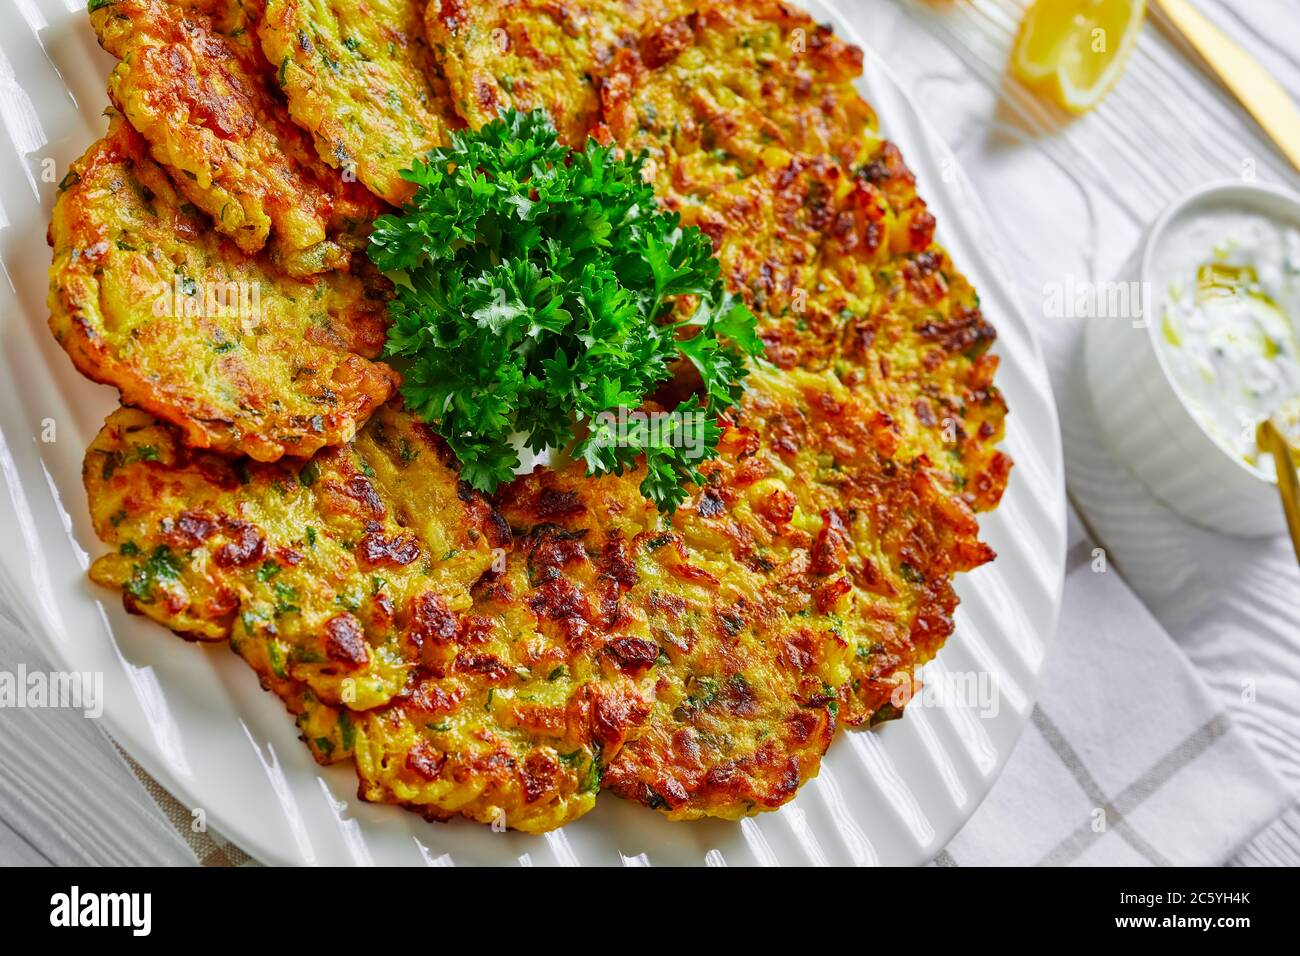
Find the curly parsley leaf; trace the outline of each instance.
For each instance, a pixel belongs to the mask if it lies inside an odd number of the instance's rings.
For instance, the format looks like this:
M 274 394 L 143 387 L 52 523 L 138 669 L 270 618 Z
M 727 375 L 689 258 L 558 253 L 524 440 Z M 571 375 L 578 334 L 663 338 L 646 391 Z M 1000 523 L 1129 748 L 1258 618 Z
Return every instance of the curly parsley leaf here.
M 622 473 L 644 459 L 647 471 L 640 490 L 662 510 L 671 513 L 686 497 L 685 485 L 702 481 L 698 465 L 717 454 L 718 416 L 740 398 L 747 358 L 763 354 L 753 316 L 741 301 L 724 292 L 709 237 L 660 208 L 642 173 L 643 157 L 628 159 L 592 140 L 579 152 L 562 147 L 544 110 L 509 112 L 478 130 L 462 130 L 403 173 L 418 189 L 403 211 L 376 220 L 369 248 L 370 258 L 397 281 L 385 353 L 403 368 L 406 406 L 435 427 L 461 461 L 463 479 L 487 493 L 512 477 L 519 463 L 514 437 L 531 449 L 557 448 L 585 461 L 589 474 Z M 653 423 L 635 411 L 684 357 L 698 371 L 704 389 Z M 685 319 L 675 319 L 688 295 L 695 308 Z

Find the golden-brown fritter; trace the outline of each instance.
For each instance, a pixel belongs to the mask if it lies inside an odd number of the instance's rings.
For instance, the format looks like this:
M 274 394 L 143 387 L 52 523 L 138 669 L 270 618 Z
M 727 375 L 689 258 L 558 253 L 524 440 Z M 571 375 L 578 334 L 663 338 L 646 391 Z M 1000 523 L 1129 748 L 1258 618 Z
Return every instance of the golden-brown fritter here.
M 848 250 L 835 247 L 840 273 L 874 271 L 876 291 L 867 308 L 854 307 L 842 341 L 843 378 L 850 387 L 871 389 L 882 401 L 889 400 L 892 413 L 903 428 L 905 444 L 928 456 L 937 471 L 948 476 L 950 488 L 978 512 L 996 507 L 1006 487 L 1013 462 L 995 447 L 1004 437 L 1007 403 L 993 382 L 999 359 L 989 351 L 997 333 L 982 313 L 977 292 L 934 238 L 935 221 L 916 192 L 916 181 L 894 144 L 882 141 L 855 175 L 856 182 L 879 191 L 889 207 L 889 247 L 893 253 L 882 263 L 863 246 Z
M 599 77 L 622 45 L 633 44 L 645 20 L 688 7 L 684 0 L 432 0 L 426 8 L 426 30 L 448 81 L 456 110 L 475 129 L 495 118 L 502 109 L 530 110 L 544 107 L 551 116 L 564 143 L 581 149 L 601 118 Z
M 270 76 L 273 70 L 263 54 L 257 35 L 257 29 L 264 12 L 265 0 L 164 0 L 171 6 L 182 13 L 207 17 L 210 30 L 221 36 L 250 75 L 263 77 Z
M 892 417 L 904 455 L 926 455 L 976 507 L 993 507 L 1006 483 L 1009 460 L 993 447 L 1002 435 L 1006 406 L 992 382 L 997 360 L 987 352 L 996 335 L 980 311 L 976 293 L 933 239 L 934 222 L 892 143 L 878 141 L 869 161 L 852 171 L 825 157 L 811 158 L 770 148 L 754 175 L 714 191 L 702 204 L 685 209 L 683 223 L 697 226 L 713 238 L 724 278 L 755 312 L 767 359 L 782 369 L 834 369 L 851 388 L 869 391 L 878 407 Z
M 545 515 L 547 536 L 578 543 L 552 587 L 567 605 L 570 569 L 603 565 L 607 581 L 592 623 L 604 631 L 607 658 L 630 676 L 645 674 L 653 678 L 653 709 L 604 771 L 605 787 L 681 818 L 716 816 L 733 818 L 783 805 L 817 769 L 835 730 L 836 688 L 847 680 L 848 643 L 832 622 L 829 609 L 817 603 L 805 574 L 806 553 L 785 545 L 765 512 L 781 511 L 786 501 L 769 474 L 781 466 L 774 436 L 766 439 L 729 427 L 721 441 L 722 458 L 708 467 L 710 479 L 666 525 L 645 521 L 636 474 L 588 480 L 579 466 L 522 477 L 503 493 L 502 511 L 513 525 Z M 746 394 L 747 406 L 767 393 L 759 383 Z
M 760 472 L 749 433 L 723 450 L 738 473 L 734 488 L 712 488 L 696 507 L 715 520 L 705 529 L 683 511 L 681 528 L 665 527 L 638 489 L 641 474 L 586 479 L 580 466 L 523 477 L 499 495 L 499 511 L 457 482 L 443 445 L 406 413 L 382 409 L 351 446 L 324 450 L 303 467 L 235 462 L 184 448 L 171 428 L 138 411 L 121 410 L 110 419 L 86 457 L 85 480 L 97 531 L 114 549 L 91 569 L 96 582 L 123 589 L 125 605 L 191 637 L 225 638 L 286 703 L 320 761 L 354 758 L 365 799 L 403 804 L 439 819 L 458 813 L 531 831 L 556 827 L 592 807 L 607 767 L 611 787 L 684 816 L 736 816 L 783 804 L 816 769 L 834 730 L 835 692 L 849 645 L 807 588 L 778 583 L 791 569 L 773 564 L 747 528 L 736 529 L 719 509 Z M 629 763 L 619 753 L 643 726 L 668 741 L 648 740 Z M 690 744 L 689 763 L 672 748 Z
M 493 524 L 490 507 L 461 488 L 441 442 L 407 416 L 384 408 L 353 443 L 325 449 L 309 461 L 266 463 L 237 461 L 185 448 L 175 430 L 134 409 L 114 413 L 87 453 L 84 477 L 98 535 L 117 549 L 96 562 L 90 574 L 97 582 L 123 589 L 126 606 L 194 639 L 229 641 L 258 671 L 305 684 L 322 700 L 360 710 L 385 704 L 404 688 L 417 660 L 404 645 L 412 616 L 428 600 L 427 617 L 469 607 L 468 588 L 492 562 L 492 548 L 506 529 Z
M 601 76 L 602 118 L 615 142 L 633 153 L 649 152 L 650 172 L 661 198 L 670 209 L 691 204 L 717 188 L 761 169 L 765 150 L 774 147 L 815 158 L 826 157 L 852 167 L 860 160 L 864 137 L 874 132 L 877 117 L 852 86 L 862 69 L 862 51 L 837 39 L 828 27 L 818 25 L 804 12 L 779 0 L 707 0 L 688 12 L 660 11 L 636 43 L 621 47 Z
M 888 232 L 887 207 L 858 187 L 850 172 L 829 159 L 808 157 L 771 146 L 763 152 L 752 175 L 715 189 L 703 202 L 686 207 L 682 213 L 683 225 L 696 226 L 712 238 L 727 286 L 742 297 L 758 319 L 757 330 L 766 343 L 765 358 L 781 368 L 827 369 L 838 355 L 850 306 L 864 308 L 875 291 L 875 276 L 870 268 L 843 267 L 839 248 L 872 242 L 884 261 L 889 251 L 880 247 Z
M 363 798 L 401 804 L 439 820 L 455 813 L 532 832 L 555 828 L 589 810 L 597 798 L 604 764 L 615 757 L 649 712 L 654 677 L 643 663 L 631 667 L 618 652 L 637 643 L 629 636 L 617 637 L 619 585 L 609 572 L 623 557 L 622 542 L 568 535 L 560 526 L 547 522 L 517 529 L 513 548 L 473 586 L 474 606 L 446 624 L 436 646 L 425 644 L 433 665 L 422 670 L 410 693 L 393 706 L 364 716 L 355 756 Z M 638 495 L 627 503 L 640 514 L 646 510 Z
M 247 37 L 259 11 L 257 5 L 225 0 L 121 0 L 92 9 L 91 19 L 103 48 L 121 60 L 109 78 L 109 93 L 116 107 L 147 140 L 152 157 L 168 170 L 185 199 L 210 216 L 215 226 L 249 254 L 269 244 L 277 264 L 288 274 L 302 276 L 347 267 L 352 252 L 361 246 L 371 222 L 383 209 L 366 191 L 319 162 L 305 133 L 293 125 L 267 85 L 266 63 Z
M 1011 461 L 994 447 L 1002 436 L 1006 405 L 992 382 L 998 359 L 987 351 L 996 334 L 980 311 L 978 296 L 934 239 L 935 223 L 896 147 L 878 136 L 874 114 L 851 85 L 861 70 L 862 52 L 843 43 L 800 11 L 776 0 L 706 4 L 681 16 L 660 15 L 647 25 L 637 42 L 622 47 L 602 80 L 604 118 L 615 141 L 632 151 L 649 148 L 659 199 L 712 237 L 728 287 L 740 293 L 757 316 L 768 359 L 781 368 L 833 369 L 852 388 L 869 390 L 874 404 L 892 418 L 904 457 L 925 456 L 929 467 L 971 508 L 995 507 L 1006 484 Z
M 445 83 L 429 49 L 423 29 L 421 0 L 371 0 L 360 4 L 329 2 L 325 0 L 269 0 L 258 32 L 266 56 L 276 70 L 277 81 L 288 101 L 289 116 L 313 135 L 320 158 L 394 205 L 403 205 L 415 188 L 398 174 L 416 158 L 445 143 L 447 129 L 464 126 L 450 105 Z
M 118 116 L 112 117 L 109 134 L 73 165 L 55 205 L 49 235 L 53 251 L 49 293 L 50 327 L 79 370 L 96 381 L 117 386 L 125 403 L 139 406 L 181 427 L 187 444 L 271 461 L 285 454 L 308 455 L 327 444 L 349 440 L 371 412 L 395 393 L 399 378 L 390 368 L 367 358 L 378 355 L 384 340 L 387 280 L 338 272 L 299 281 L 282 276 L 263 259 L 248 256 L 213 231 L 148 154 L 145 142 Z
M 707 574 L 691 582 L 721 597 L 711 614 L 698 612 L 688 593 L 646 579 L 649 595 L 633 588 L 626 600 L 645 607 L 672 663 L 658 675 L 654 711 L 604 776 L 607 787 L 680 818 L 712 816 L 735 817 L 780 806 L 815 772 L 838 722 L 862 723 L 888 703 L 951 632 L 951 573 L 991 559 L 968 508 L 947 494 L 923 461 L 899 457 L 898 435 L 887 415 L 844 386 L 833 372 L 757 371 L 723 433 L 720 458 L 705 464 L 706 483 L 674 517 L 671 526 L 693 563 Z

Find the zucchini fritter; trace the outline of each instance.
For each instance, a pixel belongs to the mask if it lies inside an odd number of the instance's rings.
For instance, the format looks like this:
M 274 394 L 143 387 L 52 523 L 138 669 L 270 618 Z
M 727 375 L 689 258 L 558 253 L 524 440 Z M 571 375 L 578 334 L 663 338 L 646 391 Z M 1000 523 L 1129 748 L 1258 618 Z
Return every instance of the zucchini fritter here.
M 548 110 L 564 143 L 580 149 L 601 118 L 598 78 L 620 46 L 633 43 L 647 18 L 686 8 L 685 0 L 430 0 L 425 13 L 427 33 L 446 75 L 455 107 L 471 127 L 482 126 L 508 107 L 523 111 L 543 107 Z
M 411 617 L 446 615 L 469 606 L 468 588 L 492 562 L 492 549 L 508 532 L 480 497 L 461 489 L 442 442 L 411 418 L 384 407 L 352 444 L 325 449 L 308 462 L 248 463 L 187 449 L 174 430 L 139 411 L 124 409 L 112 415 L 87 454 L 84 476 L 98 535 L 117 549 L 95 563 L 90 575 L 97 582 L 123 589 L 127 609 L 150 616 L 186 637 L 207 640 L 225 639 L 261 673 L 306 684 L 319 699 L 362 711 L 389 702 L 404 686 L 417 661 L 406 646 Z
M 683 817 L 706 815 L 734 817 L 786 803 L 801 783 L 815 774 L 835 728 L 833 686 L 848 677 L 841 661 L 846 645 L 826 627 L 823 613 L 810 605 L 808 595 L 785 587 L 789 566 L 741 533 L 737 540 L 727 534 L 735 528 L 723 516 L 725 497 L 744 493 L 722 481 L 711 485 L 666 526 L 647 519 L 638 488 L 639 474 L 589 479 L 579 465 L 560 471 L 540 471 L 517 481 L 504 492 L 502 510 L 512 525 L 533 522 L 532 536 L 542 535 L 570 552 L 555 579 L 532 592 L 536 601 L 550 588 L 547 607 L 573 604 L 572 583 L 589 565 L 604 573 L 603 588 L 577 591 L 592 608 L 581 619 L 603 637 L 605 658 L 625 675 L 651 679 L 653 706 L 644 722 L 605 769 L 603 785 Z M 771 454 L 771 447 L 753 448 L 724 439 L 723 460 L 740 474 L 735 486 L 744 486 Z M 718 519 L 710 523 L 698 517 L 700 512 Z
M 360 4 L 313 0 L 268 0 L 259 32 L 264 52 L 276 71 L 277 82 L 287 98 L 289 116 L 315 137 L 316 147 L 322 160 L 352 176 L 392 205 L 403 205 L 415 188 L 398 174 L 416 158 L 445 142 L 447 129 L 464 125 L 451 108 L 443 78 L 431 54 L 423 31 L 421 0 L 373 0 Z
M 902 428 L 904 445 L 928 457 L 938 471 L 947 476 L 949 488 L 977 511 L 995 509 L 1006 487 L 1013 462 L 996 447 L 1005 432 L 1006 402 L 993 382 L 999 359 L 989 351 L 997 333 L 981 312 L 979 295 L 934 238 L 935 220 L 917 194 L 915 177 L 905 165 L 896 145 L 881 141 L 867 162 L 855 171 L 856 182 L 876 189 L 888 205 L 890 255 L 883 263 L 863 245 L 841 253 L 840 272 L 874 270 L 876 290 L 868 308 L 852 308 L 840 347 L 845 381 L 850 387 L 869 390 L 888 406 Z
M 623 555 L 623 542 L 570 536 L 559 526 L 547 522 L 519 530 L 514 546 L 473 587 L 474 606 L 446 624 L 439 653 L 474 676 L 475 684 L 462 692 L 457 682 L 426 669 L 397 705 L 364 716 L 355 759 L 364 799 L 403 804 L 437 820 L 457 813 L 531 832 L 554 828 L 590 810 L 597 798 L 604 764 L 615 757 L 649 712 L 654 679 L 644 666 L 628 667 L 617 652 L 636 643 L 633 638 L 615 638 L 620 584 L 609 573 Z M 637 513 L 647 512 L 635 486 L 627 504 Z
M 862 69 L 862 51 L 837 39 L 828 27 L 817 25 L 806 13 L 779 0 L 708 0 L 678 17 L 671 8 L 662 9 L 637 42 L 620 49 L 603 73 L 600 92 L 604 121 L 615 142 L 633 152 L 648 151 L 653 176 L 662 200 L 672 209 L 691 204 L 714 189 L 760 170 L 765 150 L 772 147 L 852 165 L 860 159 L 865 136 L 875 129 L 877 117 L 852 86 Z
M 704 815 L 732 817 L 779 807 L 815 772 L 838 722 L 860 723 L 880 708 L 937 649 L 949 632 L 938 627 L 955 602 L 949 582 L 952 570 L 976 566 L 992 556 L 977 540 L 977 526 L 968 508 L 946 495 L 923 461 L 900 458 L 896 431 L 888 417 L 827 372 L 754 372 L 740 406 L 725 425 L 720 458 L 703 465 L 707 483 L 673 519 L 672 527 L 720 601 L 711 614 L 697 613 L 685 589 L 651 584 L 660 594 L 631 592 L 627 599 L 646 607 L 671 664 L 659 673 L 654 709 L 644 728 L 610 767 L 604 780 L 611 789 L 682 819 Z
M 301 276 L 347 267 L 352 251 L 361 246 L 370 223 L 383 209 L 362 187 L 346 182 L 318 160 L 306 135 L 291 123 L 268 88 L 264 58 L 248 41 L 248 32 L 255 23 L 258 7 L 229 0 L 119 0 L 92 10 L 91 19 L 103 48 L 121 60 L 109 78 L 109 93 L 115 105 L 148 143 L 152 157 L 171 174 L 180 192 L 246 253 L 255 253 L 268 244 L 278 265 L 290 275 Z M 229 40 L 218 32 L 223 27 L 232 32 Z
M 187 444 L 271 461 L 285 454 L 308 455 L 327 444 L 348 440 L 370 413 L 396 392 L 397 374 L 367 357 L 378 355 L 384 339 L 387 280 L 336 272 L 306 280 L 289 279 L 212 231 L 148 154 L 144 140 L 119 116 L 113 116 L 108 134 L 73 165 L 54 209 L 49 236 L 53 251 L 49 295 L 50 327 L 79 370 L 92 379 L 118 387 L 125 403 L 139 406 L 181 427 Z
M 998 361 L 987 351 L 996 334 L 979 310 L 977 294 L 933 239 L 934 221 L 915 191 L 915 181 L 891 143 L 878 140 L 869 160 L 853 172 L 824 157 L 811 158 L 768 149 L 756 174 L 712 193 L 704 203 L 686 210 L 682 219 L 712 236 L 727 282 L 755 312 L 768 359 L 782 369 L 834 369 L 851 389 L 867 392 L 898 428 L 901 455 L 923 455 L 950 477 L 953 491 L 972 493 L 972 506 L 993 507 L 1006 483 L 1009 460 L 993 447 L 1002 435 L 1005 404 L 991 381 Z

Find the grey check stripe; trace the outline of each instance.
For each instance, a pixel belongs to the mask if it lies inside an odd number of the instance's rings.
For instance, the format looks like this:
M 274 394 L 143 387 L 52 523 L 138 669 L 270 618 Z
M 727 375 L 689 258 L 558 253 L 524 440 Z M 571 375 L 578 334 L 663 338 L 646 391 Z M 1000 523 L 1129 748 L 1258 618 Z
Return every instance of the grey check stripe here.
M 213 833 L 207 831 L 195 832 L 192 825 L 194 820 L 192 812 L 152 777 L 119 745 L 113 741 L 119 753 L 140 782 L 148 795 L 176 832 L 184 841 L 200 866 L 239 866 L 252 860 L 242 849 L 233 844 L 224 844 L 216 839 Z
M 1107 827 L 1112 828 L 1151 863 L 1158 866 L 1170 865 L 1168 861 L 1152 847 L 1123 819 L 1122 812 L 1110 801 L 1058 727 L 1050 720 L 1041 708 L 1036 706 L 1032 712 L 1031 719 L 1062 762 L 1070 771 L 1089 800 L 1104 811 Z M 1062 841 L 1039 865 L 1063 865 L 1074 860 L 1100 835 L 1089 822 Z
M 1219 713 L 1190 734 L 1112 801 L 1107 801 L 1100 788 L 1059 730 L 1037 706 L 1032 715 L 1033 721 L 1060 759 L 1074 775 L 1086 795 L 1105 811 L 1107 823 L 1138 852 L 1157 866 L 1170 866 L 1170 862 L 1135 831 L 1125 818 L 1170 780 L 1172 776 L 1204 752 L 1229 729 L 1229 721 L 1225 713 Z M 1039 861 L 1039 865 L 1065 865 L 1073 861 L 1104 834 L 1094 832 L 1090 824 L 1084 823 Z

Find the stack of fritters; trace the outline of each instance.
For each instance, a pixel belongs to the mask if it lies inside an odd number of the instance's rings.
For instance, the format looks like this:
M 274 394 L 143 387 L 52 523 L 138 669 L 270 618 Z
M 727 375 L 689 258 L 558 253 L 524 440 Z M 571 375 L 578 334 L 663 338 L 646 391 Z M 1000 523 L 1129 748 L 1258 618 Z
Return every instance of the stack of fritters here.
M 953 575 L 989 560 L 973 512 L 997 505 L 1011 462 L 995 449 L 1005 413 L 978 298 L 933 239 L 934 225 L 897 150 L 877 135 L 874 114 L 853 89 L 862 55 L 786 3 L 664 0 L 442 0 L 341 5 L 299 0 L 115 0 L 90 14 L 104 47 L 121 59 L 110 80 L 110 133 L 73 167 L 53 215 L 50 324 L 83 373 L 119 388 L 123 401 L 87 452 L 84 477 L 97 532 L 112 550 L 91 567 L 94 580 L 123 590 L 125 605 L 192 639 L 228 641 L 291 710 L 319 762 L 354 761 L 364 799 L 404 804 L 436 820 L 461 815 L 537 833 L 584 814 L 603 787 L 676 817 L 735 817 L 783 805 L 815 772 L 838 727 L 898 717 L 914 672 L 952 633 Z M 399 375 L 380 361 L 389 284 L 365 263 L 364 238 L 374 215 L 411 195 L 398 171 L 461 124 L 481 125 L 504 108 L 548 108 L 567 143 L 590 136 L 647 154 L 661 200 L 713 238 L 725 278 L 757 314 L 769 361 L 752 370 L 743 400 L 724 418 L 719 457 L 671 520 L 640 496 L 640 474 L 588 478 L 580 465 L 522 476 L 489 498 L 461 483 L 447 446 L 394 399 Z M 257 308 L 206 293 L 212 287 L 259 290 Z

